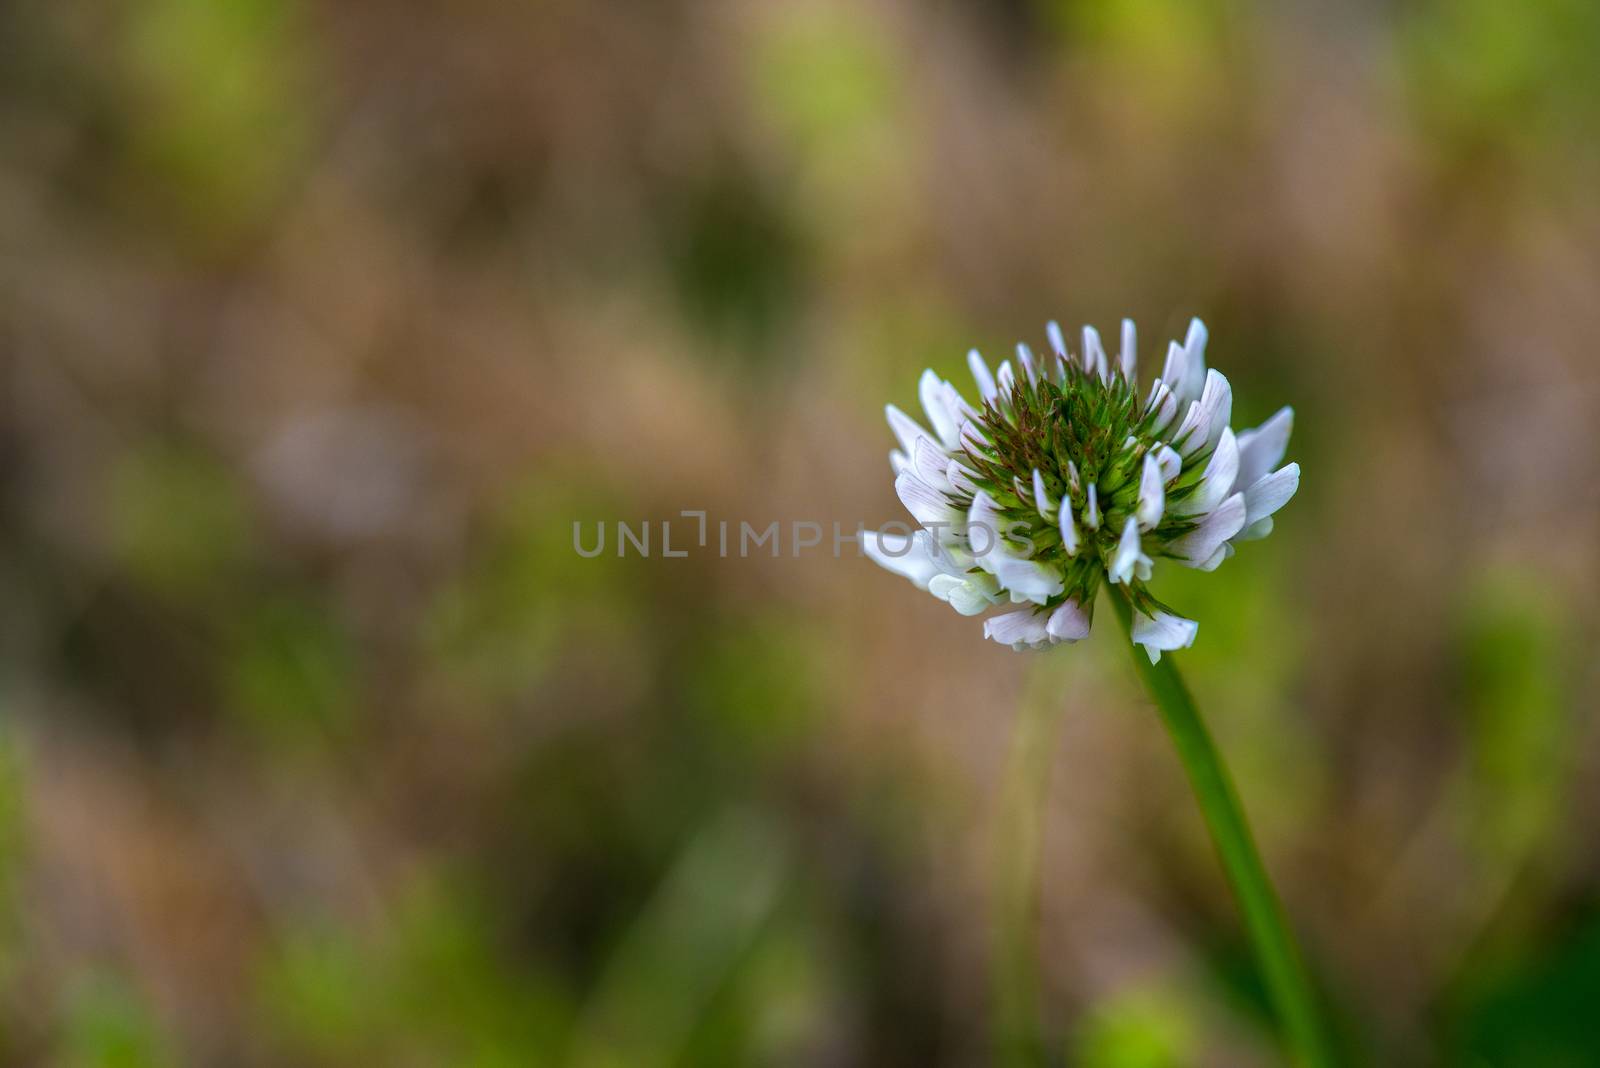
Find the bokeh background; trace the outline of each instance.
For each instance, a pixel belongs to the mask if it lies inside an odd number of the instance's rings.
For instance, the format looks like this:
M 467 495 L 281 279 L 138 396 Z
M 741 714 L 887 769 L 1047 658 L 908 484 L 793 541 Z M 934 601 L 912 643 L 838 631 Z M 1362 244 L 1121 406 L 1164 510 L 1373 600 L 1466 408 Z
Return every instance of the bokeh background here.
M 1233 904 L 1109 611 L 1093 641 L 1029 657 L 981 641 L 981 627 L 853 555 L 578 558 L 571 524 L 658 522 L 700 508 L 715 522 L 897 520 L 881 405 L 913 406 L 921 367 L 956 376 L 968 346 L 1042 345 L 1042 323 L 1139 321 L 1146 360 L 1201 315 L 1245 426 L 1293 403 L 1303 486 L 1273 535 L 1210 575 L 1164 573 L 1156 591 L 1203 622 L 1183 667 L 1216 728 L 1353 1064 L 1600 1065 L 1600 774 L 1595 607 L 1600 590 L 1600 7 L 1577 0 L 1416 0 L 1365 3 L 773 0 L 386 3 L 375 0 L 8 0 L 0 25 L 0 1063 L 23 1065 L 905 1065 L 1268 1066 L 1281 1061 Z

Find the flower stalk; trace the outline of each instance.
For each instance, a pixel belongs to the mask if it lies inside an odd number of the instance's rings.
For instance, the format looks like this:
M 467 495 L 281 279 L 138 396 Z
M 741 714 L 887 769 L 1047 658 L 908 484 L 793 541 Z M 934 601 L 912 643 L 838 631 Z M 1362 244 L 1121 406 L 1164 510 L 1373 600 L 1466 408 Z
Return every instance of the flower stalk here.
M 1255 428 L 1232 428 L 1232 385 L 1206 361 L 1207 329 L 1195 318 L 1182 343 L 1173 341 L 1147 394 L 1138 385 L 1135 327 L 1123 320 L 1118 358 L 1112 361 L 1094 327 L 1084 326 L 1080 351 L 1072 353 L 1058 324 L 1047 325 L 1050 354 L 1041 358 L 1025 343 L 995 373 L 975 349 L 967 356 L 980 405 L 930 369 L 920 378 L 917 393 L 932 432 L 892 404 L 885 411 L 899 447 L 889 454 L 896 492 L 918 525 L 862 534 L 862 550 L 876 562 L 970 617 L 1009 603 L 1010 610 L 984 620 L 984 636 L 1016 650 L 1040 650 L 1088 637 L 1099 588 L 1107 588 L 1125 633 L 1145 654 L 1134 659 L 1177 748 L 1241 909 L 1288 1043 L 1302 1068 L 1327 1068 L 1333 1061 L 1309 982 L 1224 765 L 1175 668 L 1161 654 L 1193 645 L 1199 625 L 1158 601 L 1149 585 L 1158 559 L 1209 572 L 1230 558 L 1238 545 L 1270 535 L 1276 514 L 1299 490 L 1299 463 L 1281 465 L 1293 425 L 1293 411 L 1286 406 Z M 1036 977 L 1008 966 L 1001 1029 L 1008 1052 L 1025 1054 L 1038 1029 L 1033 1022 Z M 1031 937 L 1031 901 L 1024 897 L 1003 939 L 1007 965 L 1026 960 L 1020 949 Z M 1021 845 L 1032 850 L 1038 828 L 1029 823 Z
M 1315 996 L 1277 894 L 1265 870 L 1230 775 L 1171 657 L 1154 662 L 1135 651 L 1132 661 L 1156 705 L 1190 781 L 1203 818 L 1237 900 L 1287 1044 L 1301 1068 L 1330 1068 L 1335 1062 Z M 1113 585 L 1109 592 L 1123 630 L 1132 634 L 1134 611 L 1126 596 Z

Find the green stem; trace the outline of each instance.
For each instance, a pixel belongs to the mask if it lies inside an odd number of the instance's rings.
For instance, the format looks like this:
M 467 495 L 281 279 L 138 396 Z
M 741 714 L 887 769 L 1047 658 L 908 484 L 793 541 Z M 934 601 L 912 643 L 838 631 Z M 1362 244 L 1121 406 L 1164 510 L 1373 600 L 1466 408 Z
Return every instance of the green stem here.
M 1271 998 L 1296 1061 L 1305 1068 L 1327 1068 L 1335 1063 L 1308 978 L 1280 903 L 1262 863 L 1232 780 L 1170 656 L 1152 665 L 1141 646 L 1131 646 L 1137 670 L 1155 702 L 1189 778 L 1204 819 L 1239 904 Z M 1113 586 L 1109 592 L 1125 632 L 1131 634 L 1132 610 L 1124 594 Z

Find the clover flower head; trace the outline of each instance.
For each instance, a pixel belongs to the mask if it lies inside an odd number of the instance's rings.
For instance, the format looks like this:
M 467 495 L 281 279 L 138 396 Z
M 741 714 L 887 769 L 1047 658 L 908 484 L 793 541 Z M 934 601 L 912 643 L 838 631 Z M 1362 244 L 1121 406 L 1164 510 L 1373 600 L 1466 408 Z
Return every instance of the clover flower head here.
M 1101 581 L 1121 585 L 1134 610 L 1133 638 L 1155 662 L 1163 651 L 1191 646 L 1199 626 L 1161 603 L 1145 585 L 1159 559 L 1210 572 L 1233 554 L 1236 544 L 1270 534 L 1274 515 L 1298 490 L 1299 464 L 1279 466 L 1292 428 L 1292 410 L 1284 407 L 1260 426 L 1236 433 L 1230 426 L 1232 394 L 1226 377 L 1205 365 L 1206 327 L 1196 318 L 1183 342 L 1169 345 L 1161 375 L 1145 393 L 1137 387 L 1134 323 L 1123 320 L 1118 357 L 1111 361 L 1094 327 L 1084 327 L 1079 352 L 1071 353 L 1057 324 L 1048 324 L 1051 354 L 1041 357 L 1019 343 L 1015 360 L 993 371 L 975 349 L 967 358 L 978 391 L 978 407 L 930 369 L 919 381 L 919 397 L 932 431 L 890 404 L 886 415 L 900 446 L 889 454 L 897 493 L 919 527 L 865 533 L 862 548 L 873 560 L 970 616 L 1005 603 L 1024 606 L 986 619 L 984 636 L 1018 649 L 1038 649 L 1087 637 Z

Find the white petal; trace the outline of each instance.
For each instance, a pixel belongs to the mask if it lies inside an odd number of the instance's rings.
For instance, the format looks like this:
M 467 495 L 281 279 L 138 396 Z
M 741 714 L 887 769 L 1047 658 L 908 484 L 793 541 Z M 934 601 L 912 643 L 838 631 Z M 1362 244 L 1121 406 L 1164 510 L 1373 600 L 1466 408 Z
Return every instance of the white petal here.
M 1188 457 L 1199 451 L 1194 443 L 1198 436 L 1195 431 L 1202 418 L 1200 400 L 1195 400 L 1188 403 L 1182 418 L 1172 431 L 1171 436 L 1175 445 L 1183 456 Z
M 1084 525 L 1091 530 L 1099 529 L 1101 517 L 1097 499 L 1097 484 L 1091 483 L 1087 490 L 1087 500 L 1084 512 Z
M 928 591 L 936 597 L 949 603 L 958 613 L 969 616 L 978 614 L 998 601 L 998 586 L 991 576 L 941 573 L 933 577 L 928 584 Z
M 1019 651 L 1026 648 L 1040 648 L 1050 643 L 1046 619 L 1043 615 L 1032 610 L 1022 610 L 995 616 L 984 621 L 984 636 Z
M 1013 556 L 1000 547 L 987 556 L 990 567 L 986 567 L 1017 602 L 1028 601 L 1041 605 L 1063 592 L 1064 584 L 1058 571 L 1040 561 Z
M 1290 437 L 1293 423 L 1293 409 L 1285 406 L 1259 426 L 1238 433 L 1240 453 L 1239 488 L 1247 488 L 1271 471 L 1282 459 Z
M 1164 485 L 1169 484 L 1178 477 L 1182 469 L 1182 458 L 1176 451 L 1169 446 L 1162 444 L 1155 451 Z
M 1052 348 L 1056 355 L 1064 359 L 1068 358 L 1069 354 L 1065 344 L 1063 333 L 1058 323 L 1052 320 L 1046 326 L 1047 337 Z
M 1268 536 L 1274 528 L 1274 519 L 1267 517 L 1247 526 L 1231 541 L 1236 542 L 1259 540 Z
M 889 457 L 892 470 L 897 475 L 910 466 L 910 459 L 904 452 L 898 449 L 890 450 Z
M 919 381 L 919 399 L 937 438 L 946 449 L 954 447 L 957 442 L 958 423 L 946 404 L 943 391 L 944 381 L 929 368 L 924 371 Z
M 946 572 L 948 565 L 938 553 L 938 549 L 926 532 L 920 530 L 911 535 L 887 531 L 862 531 L 862 551 L 878 565 L 891 572 L 909 579 L 920 589 L 929 589 L 931 580 Z
M 951 593 L 948 602 L 960 614 L 966 616 L 978 615 L 998 602 L 990 599 L 975 591 L 972 583 L 966 583 Z
M 1041 604 L 1061 593 L 1064 587 L 1060 574 L 1053 568 L 1039 561 L 1023 557 L 1002 538 L 1006 525 L 995 502 L 985 493 L 979 492 L 974 498 L 967 517 L 968 542 L 978 566 L 996 577 L 1002 587 L 1011 592 L 1014 600 L 1026 600 Z
M 1203 391 L 1199 400 L 1191 404 L 1187 415 L 1173 437 L 1184 456 L 1191 456 L 1214 446 L 1231 417 L 1231 387 L 1224 375 L 1214 369 L 1207 372 Z
M 946 408 L 958 426 L 963 422 L 977 419 L 980 413 L 967 402 L 965 398 L 953 384 L 944 380 L 941 384 L 941 397 Z
M 992 573 L 993 569 L 988 561 L 1001 549 L 1000 533 L 1002 522 L 998 507 L 988 493 L 980 490 L 973 497 L 966 519 L 966 534 L 969 546 L 977 560 L 979 566 Z
M 1046 630 L 1049 637 L 1058 642 L 1074 642 L 1088 637 L 1091 629 L 1091 616 L 1082 605 L 1075 601 L 1069 600 L 1064 602 L 1051 613 L 1046 624 Z
M 982 597 L 990 604 L 995 604 L 1000 602 L 1002 598 L 1002 591 L 997 581 L 990 574 L 969 570 L 965 573 L 967 586 L 974 594 Z
M 1063 542 L 1064 549 L 1069 556 L 1076 555 L 1080 542 L 1080 538 L 1072 510 L 1070 498 L 1063 498 L 1059 510 L 1059 526 Z
M 1208 423 L 1202 426 L 1206 448 L 1213 448 L 1217 443 L 1223 431 L 1229 428 L 1232 416 L 1232 394 L 1231 385 L 1224 375 L 1216 370 L 1207 371 L 1206 382 L 1201 401 L 1202 408 L 1207 414 Z
M 1197 636 L 1198 623 L 1159 609 L 1153 617 L 1135 610 L 1131 634 L 1133 642 L 1144 646 L 1152 663 L 1159 661 L 1161 652 L 1190 647 Z
M 1161 522 L 1165 508 L 1165 493 L 1162 466 L 1155 453 L 1146 453 L 1135 512 L 1139 524 L 1143 530 L 1151 530 Z
M 1001 399 L 1009 398 L 1014 389 L 1015 383 L 1015 375 L 1009 360 L 1002 363 L 996 375 L 996 381 Z
M 1036 508 L 1042 517 L 1049 520 L 1058 514 L 1058 506 L 1057 502 L 1052 501 L 1047 491 L 1041 472 L 1036 467 L 1033 472 L 1033 495 Z
M 1214 511 L 1234 490 L 1239 462 L 1239 452 L 1235 436 L 1230 428 L 1225 428 L 1196 488 L 1190 496 L 1172 507 L 1174 514 L 1192 515 Z
M 997 384 L 986 363 L 977 349 L 971 349 L 968 354 L 968 363 L 982 401 L 986 403 L 992 401 L 997 393 Z
M 911 468 L 919 478 L 930 487 L 941 492 L 948 492 L 951 488 L 947 475 L 950 458 L 943 450 L 932 444 L 925 438 L 916 443 L 911 460 Z
M 1098 331 L 1092 326 L 1085 325 L 1082 330 L 1083 351 L 1082 358 L 1086 372 L 1097 375 L 1103 383 L 1108 377 L 1108 361 Z
M 1194 398 L 1187 396 L 1189 375 L 1189 352 L 1176 342 L 1170 342 L 1163 369 L 1158 381 L 1167 385 L 1175 397 L 1175 404 L 1179 402 L 1186 403 Z
M 952 459 L 946 467 L 946 477 L 953 489 L 964 494 L 974 494 L 979 490 L 974 480 L 976 473 L 957 460 Z
M 1025 343 L 1018 343 L 1016 347 L 1018 362 L 1023 371 L 1028 384 L 1032 386 L 1037 383 L 1036 370 L 1036 364 L 1031 349 Z
M 913 470 L 907 469 L 898 475 L 895 482 L 896 493 L 909 512 L 923 525 L 960 522 L 961 514 L 948 500 L 945 495 L 927 484 Z
M 989 441 L 975 422 L 968 421 L 961 424 L 960 437 L 960 446 L 977 450 L 988 445 Z
M 1243 493 L 1246 510 L 1245 525 L 1250 525 L 1271 516 L 1292 498 L 1298 489 L 1300 477 L 1299 463 L 1291 463 L 1277 471 L 1262 478 Z
M 1168 382 L 1180 406 L 1186 405 L 1200 398 L 1206 378 L 1205 348 L 1208 334 L 1205 325 L 1196 317 L 1191 322 L 1183 346 L 1174 344 L 1168 348 L 1167 368 L 1176 368 L 1176 377 L 1163 373 L 1162 378 Z
M 937 440 L 917 422 L 909 417 L 895 405 L 889 403 L 885 409 L 887 420 L 903 451 L 908 457 L 913 455 L 915 442 L 920 439 L 927 439 L 931 444 L 938 445 Z
M 985 591 L 984 584 L 992 584 L 998 590 L 998 584 L 988 575 L 973 576 L 950 591 L 948 602 L 959 614 L 967 616 L 977 615 L 998 603 L 1000 599 L 997 594 L 991 594 Z
M 1114 583 L 1128 584 L 1136 577 L 1142 581 L 1150 577 L 1152 562 L 1142 551 L 1138 526 L 1135 517 L 1128 517 L 1116 552 L 1108 569 L 1109 580 Z
M 1154 415 L 1151 428 L 1153 433 L 1159 434 L 1169 427 L 1178 412 L 1178 402 L 1172 390 L 1163 379 L 1156 379 L 1152 385 L 1151 392 L 1146 405 L 1146 412 Z
M 979 491 L 975 481 L 977 473 L 957 459 L 951 459 L 946 468 L 946 477 L 955 492 L 964 495 L 972 495 Z
M 1130 384 L 1135 383 L 1137 371 L 1136 342 L 1136 328 L 1133 320 L 1124 318 L 1121 325 L 1121 343 L 1119 357 L 1120 368 L 1123 375 Z
M 1196 567 L 1209 561 L 1218 548 L 1239 533 L 1244 526 L 1245 512 L 1244 494 L 1235 493 L 1216 509 L 1203 517 L 1195 529 L 1167 544 L 1165 549 L 1181 562 Z
M 1196 381 L 1205 371 L 1205 351 L 1208 339 L 1208 330 L 1200 318 L 1196 317 L 1191 319 L 1184 343 L 1184 347 L 1189 356 L 1191 372 L 1196 376 Z
M 944 405 L 955 418 L 955 440 L 943 447 L 945 452 L 961 452 L 971 435 L 982 440 L 982 433 L 978 429 L 978 413 L 954 387 L 947 382 L 944 386 Z

